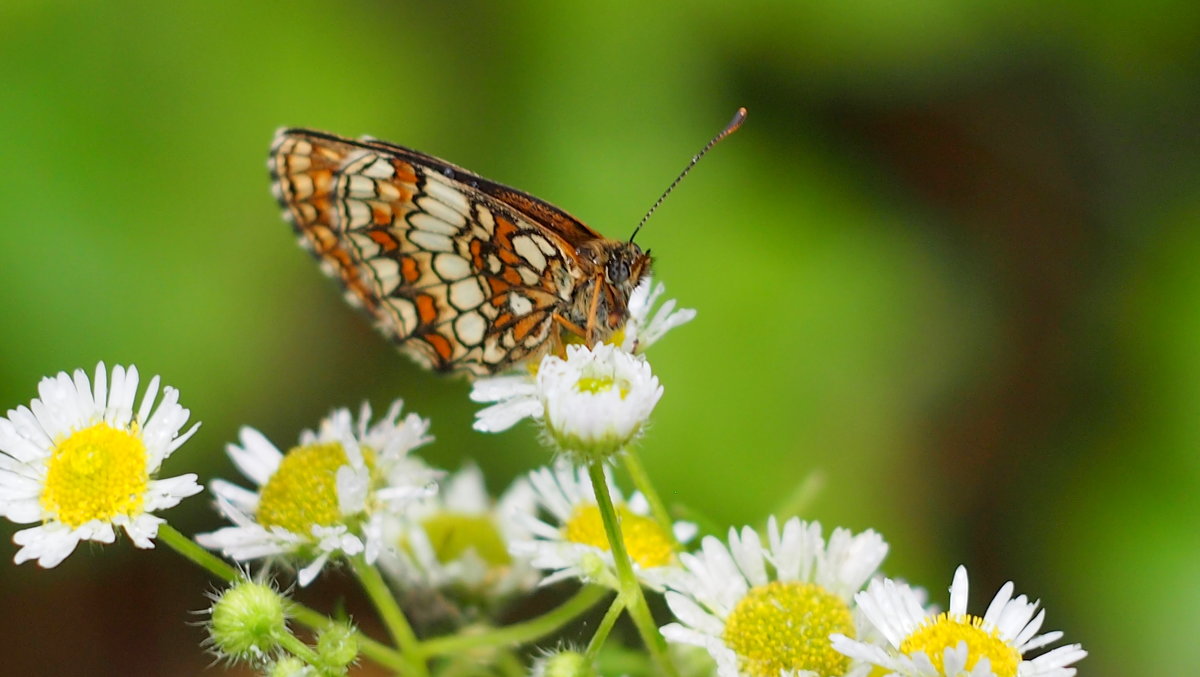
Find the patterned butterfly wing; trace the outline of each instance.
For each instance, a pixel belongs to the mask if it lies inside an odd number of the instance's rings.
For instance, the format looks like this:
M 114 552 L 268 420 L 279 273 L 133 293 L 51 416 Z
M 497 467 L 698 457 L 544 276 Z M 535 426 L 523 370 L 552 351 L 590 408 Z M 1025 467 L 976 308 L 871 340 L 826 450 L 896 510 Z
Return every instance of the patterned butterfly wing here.
M 571 216 L 541 201 L 416 151 L 373 140 L 356 141 L 310 130 L 289 129 L 278 132 L 269 161 L 276 196 L 304 245 L 311 250 L 327 273 L 343 282 L 349 302 L 366 309 L 382 332 L 420 362 L 438 371 L 465 371 L 480 375 L 495 373 L 549 350 L 555 337 L 554 315 L 571 308 L 578 284 L 594 275 L 592 263 L 577 256 L 580 245 L 604 239 Z
M 590 241 L 603 240 L 602 236 L 562 209 L 522 191 L 492 181 L 465 169 L 400 145 L 366 137 L 363 142 L 409 160 L 415 164 L 427 166 L 452 179 L 457 179 L 459 184 L 468 184 L 464 189 L 469 194 L 481 192 L 502 202 L 526 216 L 533 222 L 544 226 L 576 248 Z

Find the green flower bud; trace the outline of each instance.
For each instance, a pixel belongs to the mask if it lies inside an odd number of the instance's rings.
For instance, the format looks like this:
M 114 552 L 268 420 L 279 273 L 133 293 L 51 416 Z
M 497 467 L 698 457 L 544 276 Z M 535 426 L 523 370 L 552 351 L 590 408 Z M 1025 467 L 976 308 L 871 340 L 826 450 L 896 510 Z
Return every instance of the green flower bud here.
M 280 638 L 287 634 L 284 600 L 270 585 L 246 581 L 236 584 L 224 592 L 212 605 L 209 631 L 214 647 L 222 654 L 235 659 L 259 659 L 269 655 L 277 649 Z

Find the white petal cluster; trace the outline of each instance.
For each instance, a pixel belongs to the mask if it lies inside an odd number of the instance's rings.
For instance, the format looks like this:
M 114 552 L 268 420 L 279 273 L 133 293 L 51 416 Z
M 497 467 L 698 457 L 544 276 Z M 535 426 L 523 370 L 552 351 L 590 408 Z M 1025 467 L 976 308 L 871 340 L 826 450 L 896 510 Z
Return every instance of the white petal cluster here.
M 727 544 L 711 536 L 703 538 L 699 553 L 680 555 L 687 574 L 669 584 L 666 601 L 678 621 L 664 626 L 661 631 L 668 641 L 704 647 L 716 661 L 720 677 L 739 677 L 743 658 L 728 644 L 726 632 L 727 621 L 747 595 L 774 582 L 813 583 L 850 606 L 856 592 L 874 575 L 886 554 L 889 547 L 876 532 L 869 530 L 856 535 L 844 529 L 835 529 L 826 543 L 819 523 L 808 523 L 795 518 L 788 520 L 781 531 L 773 516 L 768 523 L 766 547 L 757 531 L 750 527 L 730 530 Z M 869 666 L 855 664 L 846 675 L 867 674 Z M 794 623 L 808 623 L 808 616 L 795 618 Z M 786 674 L 808 674 L 803 671 L 790 671 Z
M 82 369 L 42 379 L 38 387 L 39 397 L 0 418 L 0 514 L 18 524 L 41 523 L 14 534 L 14 541 L 21 546 L 14 559 L 18 563 L 33 559 L 45 568 L 54 567 L 72 553 L 80 541 L 114 542 L 116 526 L 122 528 L 138 548 L 151 548 L 162 519 L 152 513 L 175 506 L 183 499 L 201 491 L 195 473 L 160 479 L 155 478 L 164 460 L 192 436 L 199 423 L 180 434 L 189 417 L 189 411 L 178 404 L 179 392 L 170 386 L 162 387 L 162 399 L 155 407 L 160 381 L 157 375 L 150 380 L 135 412 L 139 375 L 136 367 L 113 366 L 111 378 L 102 362 L 97 365 L 92 382 Z M 42 500 L 55 451 L 81 431 L 99 425 L 140 441 L 145 450 L 145 472 L 149 478 L 137 512 L 95 517 L 81 524 L 65 524 L 60 515 L 47 508 Z M 103 455 L 118 453 L 116 449 L 98 448 L 91 453 Z
M 834 647 L 844 654 L 873 664 L 904 677 L 995 677 L 988 656 L 971 656 L 965 641 L 943 648 L 941 656 L 931 656 L 920 650 L 904 653 L 898 649 L 915 633 L 940 617 L 923 606 L 920 593 L 905 584 L 888 579 L 874 580 L 870 586 L 856 596 L 859 606 L 871 624 L 880 632 L 886 643 L 868 643 L 834 635 Z M 1064 635 L 1060 630 L 1038 634 L 1044 621 L 1045 610 L 1038 611 L 1039 602 L 1031 602 L 1024 594 L 1013 598 L 1014 584 L 1010 581 L 1001 587 L 984 613 L 979 629 L 995 636 L 1023 658 L 1017 666 L 1017 677 L 1073 677 L 1077 670 L 1070 666 L 1088 655 L 1079 644 L 1061 646 L 1031 659 L 1024 659 L 1026 654 L 1058 641 Z M 965 567 L 958 566 L 950 590 L 950 604 L 947 616 L 951 621 L 967 625 L 968 579 Z
M 514 380 L 502 386 L 494 382 L 473 391 L 473 398 L 496 397 L 500 402 L 480 412 L 475 427 L 487 431 L 500 430 L 527 416 L 540 420 L 558 450 L 591 458 L 606 457 L 633 441 L 642 430 L 663 392 L 663 388 L 644 359 L 606 344 L 592 349 L 582 346 L 568 346 L 566 360 L 550 355 L 543 359 L 533 383 Z
M 657 301 L 665 291 L 665 285 L 660 282 L 654 282 L 648 275 L 639 284 L 630 295 L 628 306 L 630 316 L 625 327 L 623 339 L 620 345 L 621 349 L 629 353 L 639 354 L 662 338 L 667 332 L 690 321 L 696 317 L 696 310 L 688 308 L 676 308 L 676 300 L 669 299 L 656 309 Z
M 211 487 L 218 509 L 233 525 L 197 537 L 198 543 L 240 561 L 288 555 L 310 560 L 298 571 L 298 583 L 308 586 L 332 556 L 365 554 L 367 562 L 375 562 L 383 545 L 383 525 L 387 515 L 409 503 L 433 493 L 439 473 L 408 453 L 429 441 L 427 421 L 412 413 L 401 419 L 402 402 L 396 400 L 382 419 L 371 425 L 371 408 L 364 404 L 356 421 L 347 409 L 338 409 L 322 421 L 317 431 L 302 431 L 299 448 L 334 443 L 345 453 L 346 463 L 336 469 L 335 482 L 339 519 L 334 524 L 312 524 L 302 532 L 260 522 L 257 518 L 263 491 L 284 462 L 285 454 L 254 428 L 246 427 L 240 431 L 240 444 L 230 444 L 226 449 L 240 472 L 258 488 L 252 491 L 223 480 L 214 480 Z

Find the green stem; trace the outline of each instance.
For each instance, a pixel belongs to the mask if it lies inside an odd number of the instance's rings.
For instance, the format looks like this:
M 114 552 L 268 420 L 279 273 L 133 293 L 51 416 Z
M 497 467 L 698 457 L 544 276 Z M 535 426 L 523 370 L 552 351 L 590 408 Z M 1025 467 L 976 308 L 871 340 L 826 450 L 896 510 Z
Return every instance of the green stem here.
M 677 673 L 668 655 L 665 641 L 659 632 L 647 604 L 640 584 L 636 578 L 620 529 L 619 519 L 611 499 L 602 461 L 590 463 L 588 470 L 615 564 L 620 585 L 620 595 L 661 674 L 677 677 Z
M 307 664 L 312 665 L 317 662 L 318 656 L 315 650 L 310 647 L 290 632 L 286 632 L 284 635 L 278 638 L 280 646 L 287 652 L 299 658 Z
M 423 654 L 430 657 L 456 653 L 482 647 L 514 646 L 535 640 L 553 632 L 591 607 L 609 592 L 600 586 L 589 586 L 583 588 L 560 606 L 542 615 L 526 621 L 483 633 L 472 635 L 454 635 L 429 639 L 422 644 Z
M 645 496 L 649 504 L 652 515 L 672 545 L 673 549 L 677 552 L 682 550 L 682 546 L 675 537 L 672 520 L 660 496 L 652 483 L 641 462 L 640 457 L 632 447 L 627 447 L 621 455 L 626 469 L 630 476 L 637 490 Z
M 415 677 L 427 677 L 428 671 L 425 661 L 425 654 L 416 635 L 377 569 L 366 562 L 362 555 L 349 558 L 354 570 L 368 596 L 371 600 L 400 651 L 407 664 L 409 673 Z
M 157 540 L 166 544 L 180 554 L 208 571 L 219 578 L 232 583 L 245 578 L 240 571 L 182 534 L 165 522 L 158 527 Z
M 600 650 L 616 621 L 625 608 L 622 598 L 619 594 L 613 601 L 605 615 L 601 621 L 588 645 L 585 656 L 589 664 L 594 664 Z

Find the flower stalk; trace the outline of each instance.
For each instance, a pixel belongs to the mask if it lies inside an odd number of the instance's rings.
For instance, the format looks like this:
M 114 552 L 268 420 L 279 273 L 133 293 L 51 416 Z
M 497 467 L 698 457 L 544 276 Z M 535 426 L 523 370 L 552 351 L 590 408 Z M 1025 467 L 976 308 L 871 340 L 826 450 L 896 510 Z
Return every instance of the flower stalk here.
M 622 603 L 626 605 L 637 629 L 661 674 L 674 677 L 677 673 L 668 655 L 665 642 L 651 615 L 640 584 L 635 576 L 630 558 L 625 546 L 615 508 L 611 500 L 603 462 L 598 461 L 590 464 L 588 470 L 613 557 L 620 586 L 619 595 Z
M 609 592 L 605 588 L 598 586 L 585 586 L 561 605 L 542 615 L 523 622 L 473 635 L 454 635 L 428 639 L 422 645 L 422 653 L 429 657 L 454 654 L 477 648 L 507 646 L 531 642 L 552 633 L 593 606 Z
M 349 559 L 354 571 L 364 589 L 371 600 L 398 648 L 408 668 L 407 673 L 416 677 L 427 677 L 429 673 L 423 648 L 412 627 L 377 569 L 366 562 L 365 558 L 356 556 Z

